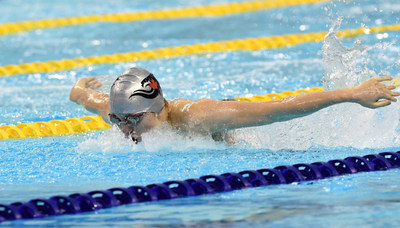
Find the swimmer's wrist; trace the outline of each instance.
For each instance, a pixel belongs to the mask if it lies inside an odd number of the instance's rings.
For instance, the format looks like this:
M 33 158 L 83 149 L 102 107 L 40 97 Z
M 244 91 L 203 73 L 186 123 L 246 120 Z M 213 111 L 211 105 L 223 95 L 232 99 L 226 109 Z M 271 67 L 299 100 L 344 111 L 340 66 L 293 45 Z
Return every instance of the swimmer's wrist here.
M 334 90 L 331 92 L 335 93 L 333 103 L 340 103 L 347 102 L 358 103 L 360 99 L 359 98 L 357 90 L 355 87 L 349 87 L 347 88 L 346 88 Z
M 347 102 L 359 103 L 361 99 L 360 98 L 360 91 L 358 91 L 358 86 L 355 86 L 351 87 L 345 88 L 346 92 L 345 93 L 346 98 L 345 98 Z

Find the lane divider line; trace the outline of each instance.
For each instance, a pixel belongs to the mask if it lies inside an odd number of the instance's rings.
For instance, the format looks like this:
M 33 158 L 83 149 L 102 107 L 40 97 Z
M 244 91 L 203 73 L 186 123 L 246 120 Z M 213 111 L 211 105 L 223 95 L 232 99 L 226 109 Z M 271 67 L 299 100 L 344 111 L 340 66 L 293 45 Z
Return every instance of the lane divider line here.
M 236 51 L 240 50 L 251 51 L 266 49 L 274 49 L 288 47 L 309 42 L 322 42 L 327 32 L 314 32 L 316 33 L 294 34 L 290 34 L 266 37 L 241 39 L 205 43 L 201 44 L 185 45 L 172 47 L 158 48 L 151 50 L 146 50 L 108 55 L 85 57 L 71 59 L 57 60 L 42 62 L 25 63 L 17 65 L 8 65 L 0 67 L 0 76 L 31 73 L 46 73 L 70 70 L 76 68 L 99 64 L 108 64 L 124 62 L 132 62 L 140 60 L 144 60 L 162 58 L 171 58 L 179 56 L 190 55 L 208 52 L 215 52 Z M 349 29 L 338 32 L 338 36 L 342 38 L 351 38 L 367 34 L 387 32 L 400 30 L 400 24 L 389 25 L 374 27 L 367 29 L 363 28 Z
M 66 26 L 71 26 L 90 23 L 103 22 L 109 22 L 118 23 L 147 20 L 177 19 L 182 18 L 213 16 L 219 16 L 242 13 L 261 10 L 265 10 L 275 8 L 326 2 L 327 0 L 266 0 L 264 1 L 250 1 L 211 5 L 190 7 L 183 8 L 167 9 L 147 11 L 107 14 L 103 14 L 82 16 L 46 19 L 39 20 L 8 23 L 0 25 L 0 35 L 6 35 L 38 29 L 52 28 Z
M 325 162 L 315 162 L 310 164 L 302 163 L 291 165 L 283 165 L 273 168 L 269 168 L 254 170 L 245 170 L 237 173 L 230 172 L 219 175 L 214 174 L 202 176 L 198 178 L 192 178 L 181 181 L 175 180 L 143 186 L 118 187 L 105 190 L 96 190 L 86 193 L 76 193 L 68 196 L 58 195 L 51 197 L 47 199 L 41 198 L 32 199 L 27 202 L 16 202 L 9 204 L 0 204 L 0 222 L 23 219 L 32 219 L 69 214 L 76 214 L 87 212 L 129 204 L 144 202 L 164 200 L 220 193 L 263 186 L 295 183 L 318 180 L 356 173 L 388 170 L 400 167 L 400 152 L 384 152 L 377 154 L 373 154 L 362 156 L 351 156 L 344 159 L 336 159 Z

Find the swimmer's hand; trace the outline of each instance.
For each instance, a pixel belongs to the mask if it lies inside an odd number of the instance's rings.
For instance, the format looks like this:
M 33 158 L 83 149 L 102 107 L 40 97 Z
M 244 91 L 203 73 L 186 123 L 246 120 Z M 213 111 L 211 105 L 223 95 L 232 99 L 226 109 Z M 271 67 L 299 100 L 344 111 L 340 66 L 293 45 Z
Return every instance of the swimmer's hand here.
M 75 102 L 79 102 L 78 100 L 81 95 L 86 92 L 85 89 L 96 88 L 98 88 L 102 86 L 102 84 L 97 80 L 96 76 L 93 76 L 89 77 L 79 78 L 71 90 L 70 95 L 70 100 Z
M 72 88 L 70 94 L 70 100 L 77 103 L 81 104 L 85 109 L 94 113 L 101 115 L 105 122 L 109 122 L 108 115 L 110 113 L 109 100 L 109 95 L 95 90 L 92 88 L 97 88 L 103 85 L 97 80 L 95 76 L 87 77 L 78 79 L 74 86 Z
M 386 81 L 390 81 L 394 78 L 390 77 L 374 77 L 364 82 L 358 86 L 351 87 L 353 95 L 355 102 L 365 107 L 370 108 L 377 108 L 387 106 L 391 104 L 391 102 L 397 102 L 396 96 L 400 96 L 400 93 L 393 91 L 396 87 L 395 85 L 386 85 L 380 82 Z

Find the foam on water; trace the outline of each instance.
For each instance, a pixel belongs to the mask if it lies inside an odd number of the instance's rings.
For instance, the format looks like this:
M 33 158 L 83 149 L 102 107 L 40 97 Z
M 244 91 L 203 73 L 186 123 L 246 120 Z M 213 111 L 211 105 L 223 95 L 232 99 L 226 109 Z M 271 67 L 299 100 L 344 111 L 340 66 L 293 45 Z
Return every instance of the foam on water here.
M 192 148 L 201 149 L 214 149 L 227 147 L 226 143 L 216 143 L 209 135 L 202 136 L 190 134 L 180 134 L 172 129 L 168 124 L 162 124 L 154 129 L 146 133 L 142 134 L 142 143 L 136 144 L 131 140 L 125 137 L 117 127 L 113 127 L 97 137 L 91 138 L 83 142 L 78 145 L 78 151 L 85 153 L 91 152 L 96 153 L 116 153 L 120 154 L 145 151 L 149 152 L 164 151 L 172 151 L 188 153 Z
M 329 107 L 306 117 L 255 128 L 235 130 L 235 137 L 241 140 L 241 144 L 248 145 L 258 148 L 281 149 L 287 148 L 300 149 L 307 149 L 314 146 L 320 146 L 335 147 L 342 146 L 360 148 L 385 148 L 398 146 L 400 138 L 399 119 L 400 106 L 398 102 L 387 107 L 376 109 L 367 109 L 357 104 L 345 103 Z M 345 47 L 336 35 L 339 29 L 343 18 L 339 18 L 334 24 L 325 38 L 322 49 L 325 74 L 322 80 L 325 90 L 337 89 L 357 85 L 369 78 L 384 75 L 390 76 L 390 72 L 383 70 L 377 74 L 370 66 L 376 56 L 370 56 L 369 51 L 376 49 L 383 51 L 392 47 L 393 43 L 380 43 L 370 46 L 361 44 L 359 40 L 355 42 L 353 47 L 349 48 Z M 397 68 L 398 64 L 397 60 L 393 60 L 391 64 L 383 69 Z M 393 77 L 398 77 L 398 73 Z
M 235 131 L 236 137 L 256 148 L 265 148 L 277 150 L 290 148 L 293 149 L 305 150 L 315 146 L 337 147 L 340 146 L 360 148 L 384 148 L 397 146 L 399 142 L 398 122 L 399 116 L 398 111 L 399 105 L 394 105 L 377 110 L 366 109 L 356 104 L 340 104 L 315 113 L 309 116 L 293 120 L 250 129 L 243 129 Z
M 369 54 L 370 51 L 378 49 L 383 51 L 393 45 L 396 42 L 386 43 L 378 43 L 370 46 L 362 44 L 360 40 L 355 40 L 353 47 L 348 48 L 344 46 L 336 34 L 340 30 L 340 25 L 343 21 L 343 17 L 339 17 L 333 24 L 324 40 L 322 49 L 324 69 L 325 71 L 322 81 L 325 90 L 329 90 L 342 88 L 359 85 L 362 82 L 372 77 L 380 76 L 383 74 L 390 75 L 390 72 L 383 70 L 377 73 L 372 68 L 376 59 Z M 364 26 L 366 33 L 369 33 L 369 29 Z

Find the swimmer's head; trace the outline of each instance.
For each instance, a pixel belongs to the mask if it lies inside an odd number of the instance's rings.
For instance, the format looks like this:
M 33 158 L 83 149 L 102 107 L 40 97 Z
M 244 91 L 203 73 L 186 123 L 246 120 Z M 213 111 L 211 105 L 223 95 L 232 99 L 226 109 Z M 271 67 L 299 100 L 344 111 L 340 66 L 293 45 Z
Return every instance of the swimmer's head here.
M 110 90 L 110 103 L 111 113 L 120 114 L 132 114 L 153 112 L 154 113 L 159 113 L 163 109 L 165 102 L 160 85 L 152 73 L 142 68 L 132 67 L 123 72 L 115 81 Z

